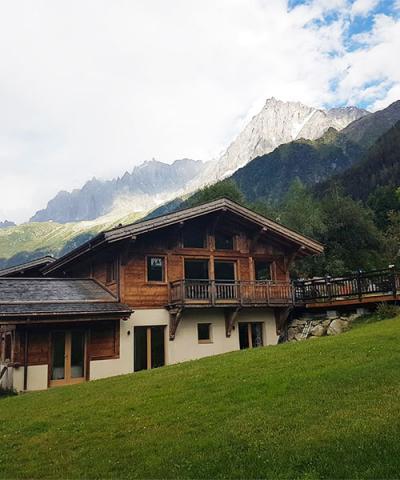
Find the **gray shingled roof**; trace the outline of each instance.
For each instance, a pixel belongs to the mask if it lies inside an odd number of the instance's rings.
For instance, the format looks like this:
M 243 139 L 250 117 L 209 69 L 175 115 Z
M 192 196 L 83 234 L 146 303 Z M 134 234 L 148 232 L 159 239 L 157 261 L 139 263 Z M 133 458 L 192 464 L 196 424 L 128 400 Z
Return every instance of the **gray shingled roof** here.
M 118 302 L 112 294 L 93 279 L 67 279 L 45 278 L 0 278 L 0 318 L 15 317 L 35 317 L 39 316 L 56 317 L 72 315 L 101 315 L 114 314 L 122 316 L 129 315 L 132 311 L 128 306 Z
M 0 277 L 11 276 L 19 273 L 24 271 L 28 271 L 33 269 L 37 269 L 48 265 L 57 260 L 51 256 L 45 256 L 24 263 L 2 269 L 0 269 Z

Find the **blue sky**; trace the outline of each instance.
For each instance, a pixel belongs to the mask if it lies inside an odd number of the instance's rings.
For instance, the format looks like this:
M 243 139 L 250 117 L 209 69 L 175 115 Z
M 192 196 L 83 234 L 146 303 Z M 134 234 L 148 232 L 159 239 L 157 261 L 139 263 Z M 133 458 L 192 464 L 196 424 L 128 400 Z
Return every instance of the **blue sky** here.
M 311 0 L 307 2 L 278 0 L 71 0 L 3 0 L 0 5 L 0 134 L 0 220 L 25 221 L 60 190 L 79 188 L 89 177 L 111 178 L 132 170 L 134 166 L 152 158 L 169 163 L 183 157 L 206 160 L 218 157 L 253 115 L 261 109 L 266 99 L 273 96 L 286 101 L 298 101 L 320 108 L 343 105 L 356 105 L 373 110 L 381 109 L 400 98 L 400 0 Z

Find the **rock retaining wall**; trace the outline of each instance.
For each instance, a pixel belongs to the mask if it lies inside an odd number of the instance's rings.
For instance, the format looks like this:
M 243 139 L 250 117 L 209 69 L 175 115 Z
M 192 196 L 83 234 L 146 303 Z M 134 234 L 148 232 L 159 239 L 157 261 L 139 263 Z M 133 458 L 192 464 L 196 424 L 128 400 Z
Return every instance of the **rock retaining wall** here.
M 316 338 L 328 335 L 328 336 L 337 335 L 350 329 L 352 321 L 360 316 L 360 315 L 355 314 L 344 316 L 345 315 L 329 318 L 326 315 L 317 317 L 309 317 L 305 316 L 301 318 L 296 318 L 292 320 L 288 327 L 288 334 L 287 341 L 300 341 L 309 338 Z

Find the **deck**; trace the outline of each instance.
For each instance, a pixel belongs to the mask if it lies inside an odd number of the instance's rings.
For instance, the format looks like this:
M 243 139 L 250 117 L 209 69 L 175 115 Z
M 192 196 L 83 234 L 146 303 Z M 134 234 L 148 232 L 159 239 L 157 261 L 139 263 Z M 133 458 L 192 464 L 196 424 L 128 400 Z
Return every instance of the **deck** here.
M 330 308 L 344 306 L 351 306 L 400 300 L 400 273 L 392 269 L 376 271 L 363 272 L 341 277 L 328 277 L 289 282 L 257 281 L 232 281 L 226 282 L 211 280 L 180 280 L 170 283 L 169 294 L 169 307 L 233 307 L 237 306 L 256 307 L 278 307 L 295 306 L 309 309 L 318 308 Z
M 284 306 L 293 305 L 294 301 L 293 295 L 294 291 L 290 282 L 250 281 L 234 281 L 226 282 L 211 280 L 178 280 L 170 284 L 170 295 L 169 306 L 207 307 L 246 306 Z
M 400 298 L 400 276 L 398 272 L 392 269 L 378 271 L 362 272 L 346 276 L 333 278 L 328 276 L 323 278 L 307 280 L 293 282 L 295 304 L 301 306 L 308 308 L 325 308 L 376 303 L 399 300 Z

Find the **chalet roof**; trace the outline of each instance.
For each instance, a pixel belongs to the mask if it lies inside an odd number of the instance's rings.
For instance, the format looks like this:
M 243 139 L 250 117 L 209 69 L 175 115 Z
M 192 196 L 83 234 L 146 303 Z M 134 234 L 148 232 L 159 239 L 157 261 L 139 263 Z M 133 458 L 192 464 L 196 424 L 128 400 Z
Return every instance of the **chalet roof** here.
M 44 267 L 57 260 L 51 256 L 44 256 L 39 258 L 10 267 L 2 269 L 0 269 L 0 277 L 12 276 L 20 273 L 35 269 L 39 269 Z
M 128 316 L 133 311 L 126 305 L 119 303 L 114 295 L 92 279 L 69 279 L 47 278 L 0 278 L 0 321 L 16 317 L 30 318 L 43 317 L 55 317 L 77 315 L 81 316 L 114 315 L 121 317 Z
M 102 232 L 92 239 L 59 259 L 55 262 L 44 269 L 45 274 L 55 271 L 63 265 L 68 263 L 79 256 L 104 244 L 109 244 L 128 239 L 182 222 L 212 213 L 220 211 L 233 213 L 259 227 L 266 232 L 271 232 L 281 238 L 288 240 L 302 249 L 302 253 L 309 255 L 323 253 L 323 245 L 316 241 L 261 215 L 226 198 L 222 198 L 217 200 L 198 206 L 181 210 L 147 220 L 140 221 L 124 226 L 118 227 Z

